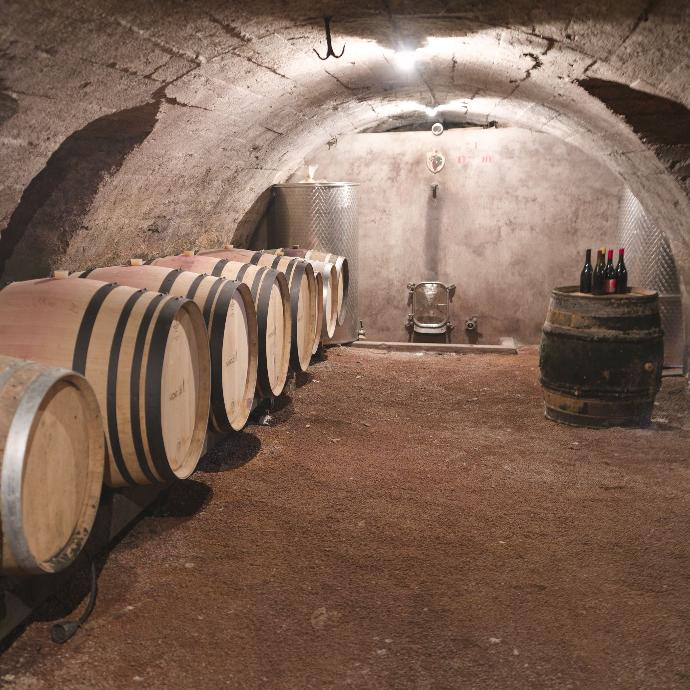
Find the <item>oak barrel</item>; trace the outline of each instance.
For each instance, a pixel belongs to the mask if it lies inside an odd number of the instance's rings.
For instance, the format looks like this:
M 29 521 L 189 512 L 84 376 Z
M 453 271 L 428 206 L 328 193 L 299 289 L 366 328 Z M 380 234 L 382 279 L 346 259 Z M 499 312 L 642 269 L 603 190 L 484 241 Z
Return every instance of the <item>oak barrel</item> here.
M 322 316 L 322 333 L 329 338 L 333 338 L 338 321 L 339 282 L 337 272 L 334 264 L 325 262 L 310 261 L 315 271 L 321 278 L 322 282 L 322 306 L 321 310 Z
M 209 335 L 211 362 L 211 405 L 210 428 L 218 433 L 243 429 L 251 412 L 257 376 L 258 344 L 256 311 L 249 288 L 243 283 L 181 270 L 141 264 L 135 259 L 133 265 L 98 268 L 72 275 L 76 277 L 89 278 L 149 290 L 193 300 L 202 311 Z
M 320 325 L 318 340 L 320 344 L 321 337 L 333 338 L 338 321 L 338 299 L 342 298 L 337 270 L 334 264 L 310 259 L 306 260 L 311 266 L 315 274 L 320 274 L 322 279 L 321 306 L 320 310 L 322 315 L 318 321 Z M 281 252 L 282 262 L 297 261 L 300 257 L 290 257 L 282 256 L 283 249 L 259 251 L 261 255 L 277 256 L 276 252 Z
M 292 370 L 301 372 L 306 371 L 311 361 L 314 342 L 320 331 L 320 323 L 317 319 L 318 306 L 316 284 L 313 267 L 309 263 L 297 258 L 291 258 L 266 252 L 241 249 L 228 246 L 222 249 L 201 250 L 198 255 L 268 267 L 284 273 L 287 279 L 290 293 L 292 328 L 291 358 L 290 363 Z
M 612 426 L 642 426 L 650 423 L 655 397 L 660 387 L 663 363 L 663 341 L 657 293 L 633 287 L 627 294 L 597 296 L 580 293 L 576 287 L 562 287 L 553 290 L 541 341 L 540 360 L 541 383 L 543 388 L 546 416 L 553 420 L 579 426 L 603 427 Z
M 317 289 L 318 302 L 317 321 L 320 325 L 323 321 L 324 289 L 323 276 L 319 273 L 315 274 Z M 321 333 L 321 329 L 319 329 L 317 336 L 314 341 L 312 352 L 312 354 L 316 354 L 322 341 Z
M 250 287 L 257 313 L 258 337 L 257 394 L 260 398 L 267 398 L 281 394 L 286 382 L 290 359 L 291 341 L 291 318 L 288 283 L 283 274 L 269 268 L 218 259 L 208 256 L 180 255 L 157 258 L 150 262 L 154 265 L 181 269 L 240 281 Z
M 201 311 L 192 301 L 89 279 L 81 280 L 42 279 L 12 283 L 0 291 L 0 317 L 1 349 L 5 353 L 75 370 L 84 375 L 94 389 L 103 415 L 108 449 L 105 480 L 111 487 L 156 483 L 189 476 L 195 468 L 204 444 L 209 412 L 210 367 L 208 339 Z
M 94 391 L 84 378 L 72 371 L 0 355 L 0 540 L 2 545 L 0 571 L 15 574 L 36 574 L 57 572 L 72 563 L 87 540 L 95 518 L 103 480 L 105 451 L 102 420 Z
M 309 261 L 315 261 L 327 263 L 331 263 L 335 266 L 337 277 L 337 324 L 341 325 L 344 323 L 346 314 L 344 307 L 347 297 L 349 289 L 349 265 L 346 257 L 316 250 L 309 250 L 294 246 L 290 248 L 284 248 L 280 250 L 287 256 L 301 257 Z

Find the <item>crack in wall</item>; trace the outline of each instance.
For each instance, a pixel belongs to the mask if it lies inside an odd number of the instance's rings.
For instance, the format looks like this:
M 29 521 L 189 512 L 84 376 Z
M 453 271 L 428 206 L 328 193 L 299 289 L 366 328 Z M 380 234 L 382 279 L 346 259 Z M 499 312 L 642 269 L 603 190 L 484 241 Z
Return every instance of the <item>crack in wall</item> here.
M 148 75 L 143 75 L 135 71 L 123 66 L 120 66 L 117 62 L 113 61 L 107 63 L 103 63 L 87 58 L 81 58 L 77 58 L 82 62 L 104 68 L 109 69 L 137 78 L 152 81 L 159 83 L 161 81 L 154 79 Z M 152 73 L 158 70 L 158 66 Z
M 631 29 L 615 50 L 610 53 L 609 57 L 616 53 L 637 31 L 642 24 L 648 22 L 651 14 L 657 4 L 658 0 L 648 0 L 641 12 L 636 19 Z
M 355 93 L 359 91 L 366 90 L 361 88 L 351 87 L 329 71 L 324 68 L 324 72 L 334 79 L 338 84 L 347 90 L 351 92 L 355 92 Z
M 213 109 L 201 106 L 190 104 L 180 101 L 174 96 L 168 96 L 166 93 L 161 100 L 166 103 L 175 106 L 206 111 L 209 112 L 213 112 Z
M 200 54 L 196 54 L 189 51 L 179 49 L 153 36 L 147 31 L 135 25 L 120 17 L 115 18 L 118 24 L 139 36 L 148 42 L 156 46 L 163 52 L 169 55 L 174 56 L 181 57 L 187 60 L 194 62 L 199 66 L 207 61 L 206 57 Z
M 557 42 L 556 39 L 549 37 L 540 37 L 547 42 L 547 45 L 540 55 L 547 56 L 555 46 Z
M 541 68 L 544 64 L 540 56 L 533 52 L 522 53 L 522 57 L 528 57 L 533 61 L 533 65 L 525 71 L 525 76 L 519 80 L 513 79 L 510 80 L 510 83 L 521 83 L 526 81 L 531 78 L 533 71 Z M 543 56 L 546 53 L 542 53 Z
M 510 100 L 520 87 L 520 85 L 526 80 L 522 80 L 518 81 L 512 89 L 509 94 L 505 96 L 498 100 L 494 106 L 486 115 L 487 124 L 496 118 L 491 118 L 500 105 Z
M 176 56 L 168 55 L 166 61 L 156 67 L 151 71 L 144 75 L 142 75 L 144 78 L 149 79 L 156 81 L 161 81 L 156 79 L 153 75 L 160 70 L 168 66 L 170 63 Z
M 586 76 L 589 71 L 589 70 L 593 68 L 599 61 L 595 59 L 588 64 L 587 64 L 583 70 L 582 74 Z
M 255 39 L 254 37 L 240 28 L 234 25 L 221 20 L 211 13 L 205 10 L 204 14 L 211 22 L 219 27 L 230 37 L 240 40 L 244 43 L 248 43 Z
M 236 56 L 245 60 L 274 74 L 286 80 L 290 81 L 294 83 L 293 79 L 273 68 L 257 61 L 248 56 L 238 53 L 234 51 L 230 51 Z

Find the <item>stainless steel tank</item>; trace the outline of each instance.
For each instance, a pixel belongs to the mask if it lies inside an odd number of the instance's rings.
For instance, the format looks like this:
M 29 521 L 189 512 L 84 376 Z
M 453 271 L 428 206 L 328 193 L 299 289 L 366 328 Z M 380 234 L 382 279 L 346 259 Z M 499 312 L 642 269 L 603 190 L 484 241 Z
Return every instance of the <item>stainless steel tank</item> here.
M 618 238 L 621 247 L 626 247 L 625 260 L 629 275 L 629 284 L 654 290 L 659 293 L 661 322 L 664 333 L 664 366 L 669 367 L 683 367 L 684 342 L 683 316 L 678 276 L 675 263 L 667 237 L 663 232 L 647 214 L 639 201 L 630 190 L 625 189 L 621 202 L 618 230 Z
M 273 185 L 273 203 L 269 218 L 268 239 L 270 247 L 289 247 L 296 244 L 305 249 L 314 249 L 345 256 L 349 263 L 349 292 L 345 305 L 345 315 L 343 323 L 336 328 L 333 338 L 326 340 L 326 344 L 348 343 L 356 340 L 359 328 L 358 313 L 358 206 L 357 183 L 339 182 L 298 182 Z

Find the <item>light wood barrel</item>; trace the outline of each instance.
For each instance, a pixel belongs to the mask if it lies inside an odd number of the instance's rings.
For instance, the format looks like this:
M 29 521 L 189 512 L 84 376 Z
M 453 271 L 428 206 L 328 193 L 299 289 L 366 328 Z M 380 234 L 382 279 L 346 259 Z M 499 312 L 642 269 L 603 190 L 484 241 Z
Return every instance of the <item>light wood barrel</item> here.
M 257 394 L 261 399 L 279 395 L 285 387 L 290 360 L 291 340 L 291 317 L 288 284 L 284 274 L 268 268 L 217 259 L 209 256 L 196 256 L 178 255 L 158 258 L 152 261 L 153 265 L 187 270 L 240 281 L 250 287 L 257 313 L 258 340 Z
M 289 286 L 292 318 L 291 368 L 295 371 L 305 372 L 310 363 L 315 339 L 319 336 L 320 323 L 317 319 L 318 308 L 316 282 L 312 265 L 300 259 L 281 256 L 272 253 L 226 247 L 222 249 L 203 250 L 197 253 L 201 256 L 211 256 L 215 258 L 269 267 L 285 274 Z
M 15 574 L 40 574 L 60 571 L 74 561 L 88 538 L 97 511 L 103 478 L 105 450 L 102 421 L 97 400 L 92 388 L 84 378 L 72 371 L 0 355 L 0 532 L 2 545 L 0 571 Z
M 322 323 L 323 319 L 324 290 L 323 277 L 319 272 L 315 275 L 317 286 L 318 306 L 317 319 L 318 323 Z M 321 343 L 321 332 L 319 328 L 319 332 L 313 344 L 312 354 L 316 353 Z
M 337 272 L 334 264 L 325 262 L 311 261 L 314 271 L 319 274 L 322 279 L 322 317 L 321 321 L 322 325 L 322 334 L 330 338 L 333 337 L 338 321 L 338 289 L 339 284 Z
M 346 257 L 330 253 L 323 252 L 315 250 L 309 250 L 295 247 L 271 251 L 281 251 L 287 256 L 294 256 L 303 258 L 310 261 L 317 261 L 335 264 L 338 280 L 338 296 L 337 300 L 338 308 L 337 322 L 340 326 L 344 323 L 346 313 L 344 307 L 347 298 L 349 287 L 349 265 Z
M 243 283 L 177 269 L 137 264 L 128 266 L 115 266 L 95 269 L 72 275 L 79 277 L 111 282 L 136 288 L 142 288 L 193 300 L 201 310 L 208 329 L 211 360 L 211 405 L 210 428 L 218 433 L 243 429 L 251 412 L 257 377 L 258 341 L 256 312 L 249 288 Z
M 312 268 L 315 274 L 321 274 L 323 283 L 321 299 L 321 318 L 317 320 L 319 324 L 317 338 L 319 344 L 322 337 L 333 338 L 338 321 L 339 278 L 334 264 L 312 259 L 304 259 Z M 272 261 L 270 257 L 278 257 L 273 260 L 272 266 L 288 265 L 292 261 L 299 260 L 299 257 L 287 257 L 282 254 L 282 250 L 263 250 L 254 252 L 252 263 Z M 237 251 L 248 251 L 246 250 L 233 250 Z
M 108 453 L 105 480 L 111 487 L 156 483 L 189 476 L 195 468 L 204 444 L 209 415 L 210 367 L 208 339 L 200 309 L 192 301 L 89 279 L 79 280 L 42 279 L 12 283 L 0 291 L 0 318 L 1 348 L 4 353 L 72 369 L 84 375 L 94 389 L 104 418 Z

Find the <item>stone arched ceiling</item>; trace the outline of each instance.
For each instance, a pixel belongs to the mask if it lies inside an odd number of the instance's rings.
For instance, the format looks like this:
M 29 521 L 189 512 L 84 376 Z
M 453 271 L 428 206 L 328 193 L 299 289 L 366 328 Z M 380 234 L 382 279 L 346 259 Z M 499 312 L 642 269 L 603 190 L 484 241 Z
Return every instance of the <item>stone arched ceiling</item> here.
M 603 159 L 623 177 L 671 239 L 685 285 L 690 285 L 690 208 L 688 201 L 690 166 L 690 4 L 673 0 L 536 1 L 532 0 L 382 0 L 378 2 L 257 2 L 241 4 L 219 1 L 4 0 L 0 30 L 0 229 L 0 258 L 7 279 L 43 275 L 55 266 L 79 267 L 232 240 L 242 243 L 262 209 L 258 199 L 269 185 L 293 172 L 313 148 L 346 133 L 378 125 L 429 119 L 529 127 L 556 135 Z M 346 46 L 343 58 L 320 61 L 311 49 L 324 50 L 323 15 L 332 15 L 335 49 Z M 414 68 L 401 69 L 395 52 L 415 51 Z

